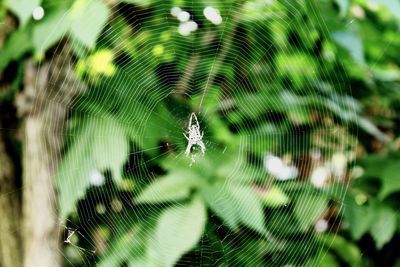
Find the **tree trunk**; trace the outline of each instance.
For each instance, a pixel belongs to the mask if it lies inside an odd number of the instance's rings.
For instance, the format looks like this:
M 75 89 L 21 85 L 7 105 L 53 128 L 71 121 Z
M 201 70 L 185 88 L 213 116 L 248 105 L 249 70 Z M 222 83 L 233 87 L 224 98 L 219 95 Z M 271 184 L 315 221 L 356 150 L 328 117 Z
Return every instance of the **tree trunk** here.
M 21 213 L 19 191 L 17 187 L 13 163 L 6 150 L 6 143 L 0 131 L 0 214 L 2 218 L 0 220 L 0 266 L 9 267 L 7 266 L 22 267 L 22 254 L 20 234 L 21 227 L 20 223 L 21 219 Z
M 58 217 L 55 178 L 57 163 L 60 158 L 65 123 L 67 116 L 67 107 L 77 91 L 78 85 L 74 79 L 71 67 L 71 52 L 68 46 L 62 44 L 50 63 L 49 61 L 37 68 L 32 61 L 27 61 L 25 69 L 25 90 L 17 99 L 17 103 L 19 115 L 25 116 L 24 130 L 23 175 L 24 190 L 23 195 L 23 212 L 24 266 L 52 267 L 61 266 L 60 238 L 64 228 L 60 224 Z
M 21 192 L 19 186 L 17 185 L 19 176 L 16 172 L 16 167 L 13 163 L 12 158 L 7 150 L 9 141 L 7 137 L 9 137 L 6 129 L 8 125 L 4 125 L 1 117 L 0 120 L 0 217 L 0 266 L 7 267 L 9 266 L 22 267 L 22 256 L 23 254 L 21 242 Z M 6 15 L 4 22 L 0 27 L 0 47 L 2 47 L 6 37 L 15 27 L 15 20 L 10 16 Z M 8 84 L 2 84 L 0 86 L 0 95 L 8 90 Z M 0 80 L 4 78 L 4 73 L 0 70 Z M 1 116 L 3 115 L 4 110 L 0 109 Z

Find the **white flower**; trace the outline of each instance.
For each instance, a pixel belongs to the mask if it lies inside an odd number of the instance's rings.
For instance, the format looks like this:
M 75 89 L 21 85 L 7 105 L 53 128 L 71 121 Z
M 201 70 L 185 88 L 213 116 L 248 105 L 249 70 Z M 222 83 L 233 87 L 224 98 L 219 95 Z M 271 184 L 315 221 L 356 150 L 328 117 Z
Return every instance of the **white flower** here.
M 183 36 L 188 36 L 191 32 L 190 26 L 186 23 L 181 23 L 178 27 L 178 32 Z
M 182 11 L 181 8 L 177 7 L 172 7 L 170 11 L 170 12 L 172 16 L 177 17 L 181 12 Z
M 270 154 L 269 154 L 265 156 L 264 161 L 264 166 L 269 173 L 274 176 L 279 180 L 287 180 L 292 179 L 297 177 L 298 171 L 296 167 L 291 165 L 286 165 L 280 158 Z
M 220 15 L 218 10 L 212 7 L 208 6 L 203 11 L 203 13 L 207 20 L 208 20 L 212 23 L 216 25 L 218 25 L 222 23 L 222 18 Z
M 198 26 L 196 22 L 192 21 L 187 21 L 189 22 L 184 22 L 180 23 L 179 28 L 178 26 L 178 31 L 181 35 L 186 36 L 187 36 L 192 32 L 196 30 L 197 30 Z
M 332 171 L 335 176 L 339 178 L 343 176 L 345 174 L 347 165 L 347 160 L 345 155 L 341 153 L 337 153 L 332 156 L 331 165 Z
M 327 167 L 323 166 L 321 166 L 314 169 L 311 175 L 311 182 L 315 187 L 320 188 L 324 186 L 328 179 L 330 175 L 330 171 Z
M 104 184 L 105 182 L 105 178 L 98 170 L 94 170 L 90 173 L 89 178 L 90 184 L 94 185 L 95 186 L 100 186 Z
M 41 20 L 44 16 L 44 9 L 40 6 L 33 8 L 32 16 L 34 20 Z
M 187 25 L 189 28 L 191 32 L 197 30 L 198 28 L 198 26 L 196 22 L 192 21 L 188 21 L 187 24 Z
M 186 11 L 181 11 L 178 15 L 177 17 L 180 22 L 187 22 L 190 18 L 190 13 L 189 13 Z
M 325 232 L 328 228 L 328 223 L 325 219 L 321 219 L 316 222 L 315 227 L 316 232 Z

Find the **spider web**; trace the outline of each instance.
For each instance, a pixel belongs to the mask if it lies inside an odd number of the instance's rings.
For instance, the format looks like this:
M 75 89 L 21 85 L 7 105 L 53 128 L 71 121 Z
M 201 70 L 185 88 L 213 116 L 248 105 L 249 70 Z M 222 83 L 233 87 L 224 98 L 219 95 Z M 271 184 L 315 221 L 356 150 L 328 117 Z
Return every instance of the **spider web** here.
M 80 190 L 79 199 L 73 210 L 68 210 L 65 225 L 60 223 L 60 231 L 68 232 L 79 227 L 85 229 L 85 234 L 76 234 L 74 249 L 70 250 L 71 242 L 65 242 L 64 258 L 71 266 L 106 266 L 114 258 L 119 265 L 140 266 L 140 262 L 129 261 L 130 254 L 139 255 L 145 253 L 135 240 L 149 237 L 162 210 L 174 205 L 178 207 L 184 206 L 180 200 L 154 205 L 138 205 L 134 200 L 144 188 L 169 172 L 186 170 L 190 162 L 184 154 L 187 142 L 183 137 L 191 112 L 196 112 L 207 151 L 189 169 L 194 173 L 207 175 L 202 168 L 211 162 L 222 169 L 226 179 L 215 195 L 215 203 L 224 203 L 225 191 L 235 188 L 238 177 L 251 181 L 262 197 L 273 189 L 282 188 L 289 199 L 297 199 L 297 206 L 290 202 L 276 208 L 267 208 L 264 215 L 268 233 L 263 237 L 245 225 L 235 230 L 220 216 L 208 207 L 207 230 L 194 248 L 178 260 L 178 266 L 234 266 L 238 265 L 257 266 L 256 258 L 239 256 L 253 253 L 253 246 L 258 246 L 265 266 L 301 266 L 310 254 L 323 258 L 330 245 L 314 237 L 323 232 L 336 233 L 339 222 L 328 214 L 330 210 L 343 208 L 347 185 L 342 164 L 337 171 L 332 160 L 351 159 L 356 140 L 342 129 L 316 120 L 305 129 L 298 126 L 304 118 L 298 117 L 312 109 L 317 110 L 321 117 L 328 117 L 332 110 L 315 104 L 318 100 L 325 101 L 332 88 L 313 82 L 315 63 L 309 58 L 281 58 L 281 65 L 272 65 L 271 55 L 284 51 L 289 55 L 310 53 L 307 48 L 290 46 L 268 29 L 273 28 L 283 32 L 302 15 L 296 4 L 285 3 L 286 10 L 278 9 L 272 1 L 227 2 L 219 1 L 185 1 L 178 7 L 190 13 L 190 20 L 198 25 L 188 34 L 179 28 L 186 24 L 172 14 L 176 2 L 158 1 L 148 6 L 125 4 L 117 4 L 111 8 L 107 25 L 98 39 L 100 44 L 95 51 L 112 51 L 113 57 L 112 63 L 116 70 L 112 75 L 94 75 L 90 72 L 100 66 L 87 64 L 80 80 L 69 86 L 86 88 L 67 106 L 70 116 L 65 147 L 76 169 L 57 179 L 62 200 L 77 193 L 72 188 Z M 319 199 L 315 189 L 323 191 L 334 181 L 341 181 L 344 186 L 331 189 L 330 194 L 336 195 L 306 230 L 298 232 L 296 220 L 289 211 L 296 210 L 298 217 L 307 216 L 310 205 Z M 105 153 L 100 160 L 112 162 L 122 154 L 125 146 L 129 148 L 120 174 L 107 163 L 102 162 L 88 170 L 92 163 L 82 164 L 82 152 L 85 156 L 99 151 Z M 319 72 L 324 74 L 327 82 L 338 86 L 337 91 L 348 91 L 347 82 L 322 64 L 318 64 Z M 221 11 L 222 24 L 210 22 L 203 13 L 207 5 Z M 104 143 L 105 148 L 99 150 L 91 139 L 116 137 L 127 138 L 124 142 Z M 71 46 L 62 47 L 72 54 L 86 52 L 77 41 L 66 36 Z M 309 179 L 303 184 L 310 187 L 309 193 L 299 199 L 298 193 L 300 179 Z M 311 72 L 297 70 L 294 60 L 303 60 L 310 64 Z M 280 113 L 293 108 L 292 121 L 282 121 Z M 299 29 L 309 34 L 307 42 L 313 42 L 314 29 L 310 26 Z M 116 249 L 107 252 L 107 245 L 121 235 L 123 240 L 115 245 Z M 312 8 L 323 32 L 327 30 L 318 12 Z M 287 76 L 284 90 L 274 80 Z M 306 80 L 291 75 L 294 71 L 312 77 Z M 76 58 L 71 67 L 76 71 L 82 62 Z M 333 92 L 329 99 L 346 104 Z M 84 172 L 86 183 L 73 175 Z M 96 12 L 87 12 L 88 19 L 95 19 Z M 295 102 L 294 95 L 301 97 L 304 104 Z M 87 150 L 70 150 L 77 144 Z M 228 159 L 233 165 L 228 167 L 223 165 Z M 51 101 L 64 102 L 56 96 Z M 348 109 L 355 114 L 355 106 Z M 125 31 L 124 22 L 131 31 Z M 59 214 L 66 214 L 65 210 L 60 209 Z M 121 146 L 121 151 L 111 145 Z M 50 77 L 56 79 L 57 72 Z

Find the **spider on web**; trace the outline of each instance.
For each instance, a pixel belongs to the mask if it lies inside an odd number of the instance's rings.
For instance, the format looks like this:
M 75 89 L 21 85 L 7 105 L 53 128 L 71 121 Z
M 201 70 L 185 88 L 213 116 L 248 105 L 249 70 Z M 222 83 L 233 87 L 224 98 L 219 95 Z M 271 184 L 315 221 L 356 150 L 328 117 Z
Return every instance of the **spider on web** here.
M 65 227 L 65 228 L 68 232 L 66 239 L 65 238 L 64 243 L 68 244 L 73 247 L 79 250 L 80 251 L 87 253 L 94 254 L 96 253 L 96 250 L 85 249 L 85 248 L 79 246 L 74 244 L 71 239 L 75 234 L 76 233 L 86 239 L 84 235 L 83 235 L 76 229 Z
M 69 244 L 71 243 L 71 239 L 74 234 L 75 234 L 76 230 L 72 230 L 68 229 L 68 233 L 67 237 L 64 241 L 64 243 L 69 243 Z
M 189 136 L 188 137 L 185 133 L 183 134 L 188 141 L 188 143 L 185 151 L 185 155 L 189 156 L 191 152 L 191 150 L 194 145 L 198 145 L 199 146 L 202 153 L 204 155 L 206 149 L 202 139 L 203 139 L 203 135 L 204 133 L 203 131 L 200 135 L 200 126 L 197 118 L 195 114 L 196 113 L 192 113 L 189 122 L 187 132 Z

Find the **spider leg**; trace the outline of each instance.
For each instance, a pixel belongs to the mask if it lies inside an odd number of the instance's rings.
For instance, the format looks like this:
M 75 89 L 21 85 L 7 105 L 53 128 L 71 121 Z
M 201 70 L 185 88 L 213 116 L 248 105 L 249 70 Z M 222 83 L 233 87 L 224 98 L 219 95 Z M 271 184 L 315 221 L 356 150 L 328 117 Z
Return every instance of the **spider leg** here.
M 190 118 L 188 127 L 189 129 L 192 124 L 192 118 L 194 114 L 193 112 L 190 117 Z
M 201 134 L 201 138 L 203 138 L 204 132 L 204 130 Z
M 196 115 L 194 115 L 196 120 L 196 123 L 199 130 L 200 128 L 200 126 L 197 118 Z
M 185 155 L 189 155 L 191 150 L 191 148 L 193 145 L 191 141 L 190 140 L 187 146 L 185 151 Z
M 201 150 L 202 154 L 205 154 L 205 151 L 206 149 L 204 144 L 203 141 L 199 141 L 197 144 L 199 145 Z
M 184 132 L 183 134 L 188 141 L 189 139 Z

